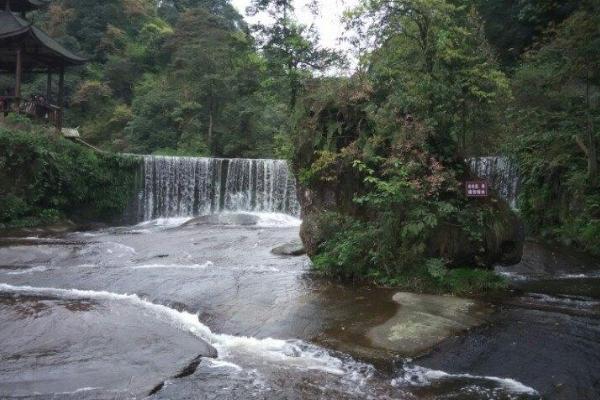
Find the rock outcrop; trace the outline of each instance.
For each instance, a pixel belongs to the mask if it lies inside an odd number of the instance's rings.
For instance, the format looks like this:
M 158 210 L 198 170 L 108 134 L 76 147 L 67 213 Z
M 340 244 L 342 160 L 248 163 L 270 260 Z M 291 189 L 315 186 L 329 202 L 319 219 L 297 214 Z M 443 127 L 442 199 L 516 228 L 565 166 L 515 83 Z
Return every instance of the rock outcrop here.
M 306 254 L 306 251 L 302 242 L 298 241 L 293 241 L 288 243 L 287 243 L 272 249 L 271 252 L 276 255 L 287 256 L 300 256 Z
M 486 224 L 483 236 L 483 248 L 470 237 L 467 231 L 460 226 L 448 224 L 441 224 L 427 244 L 427 256 L 432 257 L 439 257 L 450 261 L 450 265 L 460 267 L 477 265 L 491 267 L 497 264 L 508 265 L 519 263 L 522 257 L 525 234 L 523 223 L 505 201 L 492 197 L 488 199 L 473 199 L 495 216 Z M 300 235 L 308 256 L 315 256 L 320 244 L 327 240 L 320 224 L 322 215 L 328 211 L 355 211 L 354 206 L 348 204 L 348 198 L 353 195 L 353 191 L 344 193 L 335 185 L 320 186 L 317 190 L 300 186 L 298 190 L 303 216 L 303 221 L 300 231 Z

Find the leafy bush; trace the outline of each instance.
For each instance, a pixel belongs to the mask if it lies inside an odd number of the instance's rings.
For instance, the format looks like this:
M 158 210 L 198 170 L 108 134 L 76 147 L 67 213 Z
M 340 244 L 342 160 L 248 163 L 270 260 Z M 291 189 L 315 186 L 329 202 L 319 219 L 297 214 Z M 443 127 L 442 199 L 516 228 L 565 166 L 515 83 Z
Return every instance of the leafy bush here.
M 438 258 L 425 258 L 422 245 L 416 244 L 403 245 L 401 241 L 396 240 L 388 227 L 378 228 L 375 223 L 365 223 L 347 218 L 335 213 L 328 213 L 320 223 L 324 230 L 324 235 L 330 238 L 322 244 L 320 251 L 313 259 L 313 268 L 324 275 L 338 278 L 364 281 L 366 279 L 378 284 L 414 291 L 442 293 L 452 293 L 458 295 L 474 295 L 507 289 L 507 281 L 490 270 L 478 268 L 464 268 L 448 269 L 445 260 Z
M 0 197 L 0 223 L 9 226 L 28 226 L 53 222 L 62 217 L 70 217 L 86 219 L 111 220 L 122 217 L 136 187 L 136 174 L 140 167 L 140 161 L 134 158 L 97 153 L 67 140 L 52 136 L 42 129 L 25 131 L 0 125 L 0 186 L 4 189 Z

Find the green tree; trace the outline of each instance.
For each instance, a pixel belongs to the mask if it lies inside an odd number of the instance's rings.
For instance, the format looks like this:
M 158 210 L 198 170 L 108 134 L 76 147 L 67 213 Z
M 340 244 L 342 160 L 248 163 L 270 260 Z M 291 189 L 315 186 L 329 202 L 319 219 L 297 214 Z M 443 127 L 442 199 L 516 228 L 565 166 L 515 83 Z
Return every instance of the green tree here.
M 477 7 L 485 23 L 486 36 L 497 52 L 500 60 L 505 68 L 510 69 L 515 68 L 521 59 L 522 54 L 550 27 L 559 24 L 571 15 L 577 8 L 582 0 L 475 0 Z
M 324 72 L 329 68 L 340 63 L 342 59 L 339 54 L 331 50 L 319 47 L 319 37 L 314 28 L 298 23 L 294 16 L 294 8 L 292 0 L 254 0 L 251 12 L 267 12 L 274 20 L 271 25 L 262 24 L 256 25 L 253 30 L 259 34 L 259 43 L 269 64 L 270 70 L 285 81 L 286 90 L 288 95 L 290 109 L 294 109 L 304 83 L 307 79 L 311 77 L 313 72 Z
M 398 126 L 405 126 L 404 134 L 415 140 L 426 140 L 434 152 L 448 158 L 460 157 L 477 152 L 494 137 L 497 130 L 500 106 L 509 94 L 508 80 L 499 68 L 483 34 L 482 23 L 475 9 L 443 0 L 398 0 L 394 1 L 370 0 L 363 3 L 351 16 L 356 24 L 366 26 L 363 30 L 374 37 L 376 48 L 368 57 L 369 73 L 373 80 L 377 99 L 381 106 L 377 111 L 380 125 L 391 134 L 397 134 Z
M 512 135 L 511 148 L 519 163 L 523 177 L 520 206 L 532 233 L 541 235 L 551 239 L 559 239 L 570 245 L 576 245 L 591 252 L 600 253 L 597 237 L 600 233 L 600 204 L 598 170 L 598 150 L 600 115 L 600 5 L 594 1 L 582 2 L 581 7 L 561 24 L 549 31 L 536 47 L 525 55 L 523 64 L 516 72 L 513 84 L 516 101 L 511 114 L 513 122 L 507 126 Z

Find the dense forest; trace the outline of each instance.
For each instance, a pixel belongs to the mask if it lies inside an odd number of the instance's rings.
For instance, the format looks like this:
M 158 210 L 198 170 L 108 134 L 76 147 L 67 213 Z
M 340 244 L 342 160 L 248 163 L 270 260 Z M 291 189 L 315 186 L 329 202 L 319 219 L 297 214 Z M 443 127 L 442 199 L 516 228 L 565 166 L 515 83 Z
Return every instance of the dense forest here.
M 291 19 L 289 5 L 260 1 L 255 2 L 253 9 L 257 12 L 269 12 L 277 19 L 274 26 L 248 26 L 241 15 L 225 0 L 187 0 L 183 1 L 127 0 L 90 1 L 56 0 L 45 11 L 32 14 L 30 18 L 67 47 L 87 57 L 91 62 L 85 67 L 69 73 L 66 88 L 69 107 L 66 117 L 69 126 L 79 126 L 86 140 L 106 150 L 142 153 L 237 156 L 272 156 L 279 149 L 284 149 L 288 130 L 287 119 L 304 82 L 317 70 L 323 70 L 339 60 L 333 52 L 319 49 L 315 32 Z M 42 93 L 46 83 L 44 77 L 27 76 L 29 93 Z M 9 76 L 1 85 L 10 88 L 13 83 Z
M 497 213 L 495 206 L 473 212 L 463 199 L 456 200 L 461 179 L 465 178 L 464 158 L 482 155 L 507 155 L 519 166 L 522 178 L 519 207 L 530 234 L 571 244 L 591 252 L 600 253 L 600 193 L 598 163 L 600 64 L 600 3 L 595 0 L 365 0 L 345 14 L 349 40 L 358 55 L 353 74 L 339 73 L 350 69 L 347 55 L 320 46 L 316 30 L 297 21 L 292 0 L 253 0 L 249 13 L 266 12 L 271 16 L 269 25 L 250 26 L 227 0 L 55 0 L 46 11 L 33 13 L 31 18 L 65 46 L 89 58 L 90 63 L 67 74 L 67 125 L 79 127 L 85 140 L 105 150 L 149 154 L 198 155 L 292 158 L 300 181 L 307 186 L 349 184 L 340 181 L 345 167 L 359 183 L 347 190 L 351 205 L 333 211 L 342 212 L 347 236 L 330 240 L 323 246 L 322 268 L 343 264 L 382 266 L 399 258 L 418 263 L 426 252 L 424 243 L 445 220 L 463 226 L 477 226 L 467 218 L 483 218 L 481 212 Z M 26 76 L 28 92 L 44 91 L 45 79 Z M 481 241 L 484 233 L 470 227 L 470 238 Z M 389 227 L 389 218 L 405 222 Z

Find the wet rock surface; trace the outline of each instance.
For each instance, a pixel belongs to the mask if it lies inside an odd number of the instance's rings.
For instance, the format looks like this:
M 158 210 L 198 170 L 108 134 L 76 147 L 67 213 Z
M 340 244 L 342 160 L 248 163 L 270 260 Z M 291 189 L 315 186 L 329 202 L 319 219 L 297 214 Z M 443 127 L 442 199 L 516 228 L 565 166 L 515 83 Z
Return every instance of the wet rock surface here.
M 186 227 L 204 225 L 228 225 L 251 226 L 256 225 L 260 219 L 256 215 L 237 213 L 233 213 L 231 214 L 216 214 L 197 217 L 186 222 L 180 227 Z
M 276 255 L 287 256 L 300 256 L 306 254 L 306 250 L 305 250 L 304 246 L 300 240 L 295 240 L 288 243 L 276 247 L 271 250 L 272 253 Z
M 499 272 L 511 277 L 521 278 L 522 281 L 528 280 L 544 280 L 576 278 L 595 277 L 600 278 L 600 260 L 574 251 L 570 249 L 547 245 L 532 241 L 525 242 L 524 256 L 520 262 L 511 266 L 505 266 L 497 268 Z
M 32 395 L 49 396 L 56 394 L 87 396 L 87 398 L 114 398 L 117 394 L 141 397 L 147 393 L 148 388 L 155 385 L 167 376 L 175 375 L 198 357 L 216 357 L 216 350 L 205 342 L 173 326 L 158 312 L 140 310 L 135 304 L 125 300 L 111 300 L 110 296 L 92 296 L 86 298 L 85 293 L 15 290 L 4 285 L 0 301 L 0 336 L 3 340 L 0 355 L 0 398 L 6 398 Z
M 492 317 L 493 324 L 462 331 L 468 324 L 455 317 L 460 309 L 473 307 L 470 300 L 455 305 L 456 312 L 447 314 L 448 302 L 421 301 L 420 309 L 410 303 L 412 296 L 394 300 L 395 290 L 328 281 L 310 274 L 307 257 L 281 257 L 270 252 L 280 244 L 298 240 L 298 225 L 265 225 L 263 221 L 251 226 L 208 224 L 181 227 L 182 221 L 169 225 L 167 221 L 60 236 L 61 243 L 41 241 L 0 245 L 0 339 L 2 343 L 0 362 L 0 398 L 74 399 L 143 398 L 155 389 L 152 399 L 389 399 L 537 399 L 536 388 L 551 388 L 557 375 L 573 393 L 587 395 L 593 372 L 579 381 L 576 365 L 592 366 L 596 352 L 595 344 L 582 345 L 592 339 L 589 319 L 577 315 L 573 324 L 562 314 L 504 305 Z M 375 327 L 384 326 L 402 313 L 410 308 L 458 330 L 438 346 L 430 356 L 414 362 L 398 357 L 398 351 L 375 346 L 367 333 Z M 565 317 L 556 358 L 542 344 L 544 335 L 550 335 L 556 314 Z M 396 329 L 398 339 L 406 332 L 429 332 L 430 326 L 412 328 Z M 535 360 L 527 360 L 527 340 L 536 341 Z M 523 298 L 523 302 L 555 301 L 555 295 L 549 298 Z M 552 362 L 552 375 L 544 373 L 544 362 Z M 511 340 L 519 342 L 518 353 L 511 352 Z M 219 353 L 215 360 L 198 355 L 213 356 L 212 347 Z M 595 312 L 594 304 L 581 305 Z M 527 362 L 534 367 L 526 374 Z M 521 369 L 507 367 L 523 363 Z M 402 323 L 397 318 L 390 328 Z
M 600 267 L 596 260 L 566 249 L 560 249 L 528 241 L 522 262 L 514 266 L 497 268 L 521 294 L 504 300 L 499 306 L 499 311 L 493 315 L 489 324 L 472 330 L 469 334 L 451 338 L 443 342 L 431 353 L 419 359 L 419 365 L 451 372 L 468 371 L 474 374 L 497 376 L 510 376 L 526 385 L 537 388 L 543 398 L 564 400 L 571 399 L 591 400 L 600 398 L 600 375 L 598 371 L 600 359 Z
M 600 349 L 600 319 L 596 318 L 574 317 L 567 314 L 517 308 L 505 308 L 496 315 L 492 324 L 478 328 L 466 335 L 448 339 L 432 353 L 418 360 L 419 364 L 426 367 L 456 373 L 467 371 L 473 374 L 492 376 L 510 376 L 528 386 L 535 387 L 545 399 L 566 399 L 591 400 L 600 398 L 600 376 L 598 372 Z

